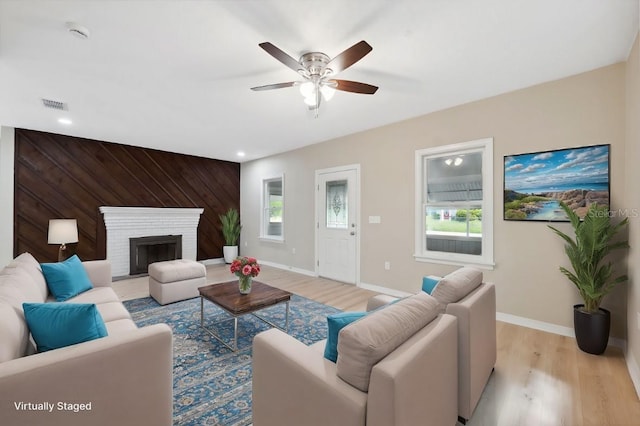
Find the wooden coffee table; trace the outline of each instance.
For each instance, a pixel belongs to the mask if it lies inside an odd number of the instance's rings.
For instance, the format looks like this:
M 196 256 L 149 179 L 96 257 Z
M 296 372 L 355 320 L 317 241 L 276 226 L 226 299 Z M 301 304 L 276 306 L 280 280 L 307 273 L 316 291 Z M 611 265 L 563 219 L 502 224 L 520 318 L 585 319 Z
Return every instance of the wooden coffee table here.
M 201 312 L 200 325 L 208 333 L 232 351 L 237 351 L 238 331 L 238 317 L 247 314 L 251 314 L 262 321 L 272 326 L 287 332 L 289 323 L 289 305 L 291 293 L 254 280 L 251 291 L 247 296 L 240 293 L 238 287 L 238 280 L 204 286 L 199 288 L 201 304 Z M 222 340 L 220 336 L 204 326 L 204 303 L 205 299 L 220 307 L 233 317 L 216 323 L 234 320 L 234 335 L 232 345 Z M 254 313 L 265 308 L 285 302 L 286 305 L 285 318 L 285 324 L 283 328 Z

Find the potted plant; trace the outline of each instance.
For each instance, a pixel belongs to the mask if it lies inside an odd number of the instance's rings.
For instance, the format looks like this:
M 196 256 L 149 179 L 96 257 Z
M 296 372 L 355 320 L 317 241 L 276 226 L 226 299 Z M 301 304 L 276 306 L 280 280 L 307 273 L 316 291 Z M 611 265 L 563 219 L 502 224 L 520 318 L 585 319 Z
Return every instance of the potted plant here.
M 223 254 L 225 263 L 230 264 L 238 255 L 238 241 L 240 236 L 241 228 L 239 213 L 237 209 L 233 208 L 229 208 L 229 210 L 224 214 L 219 215 L 219 218 L 222 224 L 222 231 L 225 242 L 223 249 Z
M 606 256 L 614 250 L 628 248 L 628 241 L 613 241 L 615 235 L 629 223 L 627 217 L 616 225 L 612 224 L 608 207 L 595 204 L 591 204 L 583 220 L 565 203 L 560 203 L 561 207 L 569 218 L 575 234 L 575 239 L 552 226 L 548 226 L 566 242 L 565 251 L 572 267 L 572 271 L 562 267 L 558 268 L 577 288 L 584 302 L 574 306 L 574 327 L 577 344 L 582 351 L 593 354 L 601 354 L 605 351 L 608 342 L 610 326 L 610 312 L 600 307 L 603 298 L 618 284 L 627 280 L 627 275 L 622 275 L 612 278 L 613 266 L 611 261 L 605 261 Z

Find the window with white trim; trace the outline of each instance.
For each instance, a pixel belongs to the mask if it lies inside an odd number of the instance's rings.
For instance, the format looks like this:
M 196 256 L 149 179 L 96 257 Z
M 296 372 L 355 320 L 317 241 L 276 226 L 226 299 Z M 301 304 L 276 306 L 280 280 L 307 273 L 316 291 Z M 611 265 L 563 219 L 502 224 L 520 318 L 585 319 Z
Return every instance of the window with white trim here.
M 489 138 L 462 143 L 419 150 L 415 153 L 416 201 L 416 225 L 415 258 L 420 261 L 468 265 L 493 266 L 493 138 Z
M 284 240 L 284 175 L 276 177 L 262 180 L 262 196 L 261 209 L 262 213 L 261 230 L 261 238 L 282 241 Z

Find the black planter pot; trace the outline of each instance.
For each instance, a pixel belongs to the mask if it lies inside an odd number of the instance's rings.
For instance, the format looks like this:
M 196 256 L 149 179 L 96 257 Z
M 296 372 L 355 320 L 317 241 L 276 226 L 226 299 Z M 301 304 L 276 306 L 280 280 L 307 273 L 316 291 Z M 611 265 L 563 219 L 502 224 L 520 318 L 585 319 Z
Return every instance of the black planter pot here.
M 576 336 L 576 340 L 579 348 L 586 353 L 597 355 L 604 353 L 608 343 L 610 328 L 610 313 L 607 309 L 599 308 L 599 312 L 591 313 L 581 310 L 584 306 L 583 304 L 574 305 L 574 328 Z

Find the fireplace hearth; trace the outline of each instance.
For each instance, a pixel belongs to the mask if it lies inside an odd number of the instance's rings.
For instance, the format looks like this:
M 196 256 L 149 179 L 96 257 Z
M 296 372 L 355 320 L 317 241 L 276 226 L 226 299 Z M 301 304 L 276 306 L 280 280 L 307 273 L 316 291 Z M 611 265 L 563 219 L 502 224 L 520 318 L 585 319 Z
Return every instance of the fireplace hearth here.
M 182 235 L 163 235 L 159 236 L 148 236 L 144 237 L 130 238 L 130 275 L 144 274 L 148 272 L 148 265 L 155 262 L 178 259 L 182 258 Z

